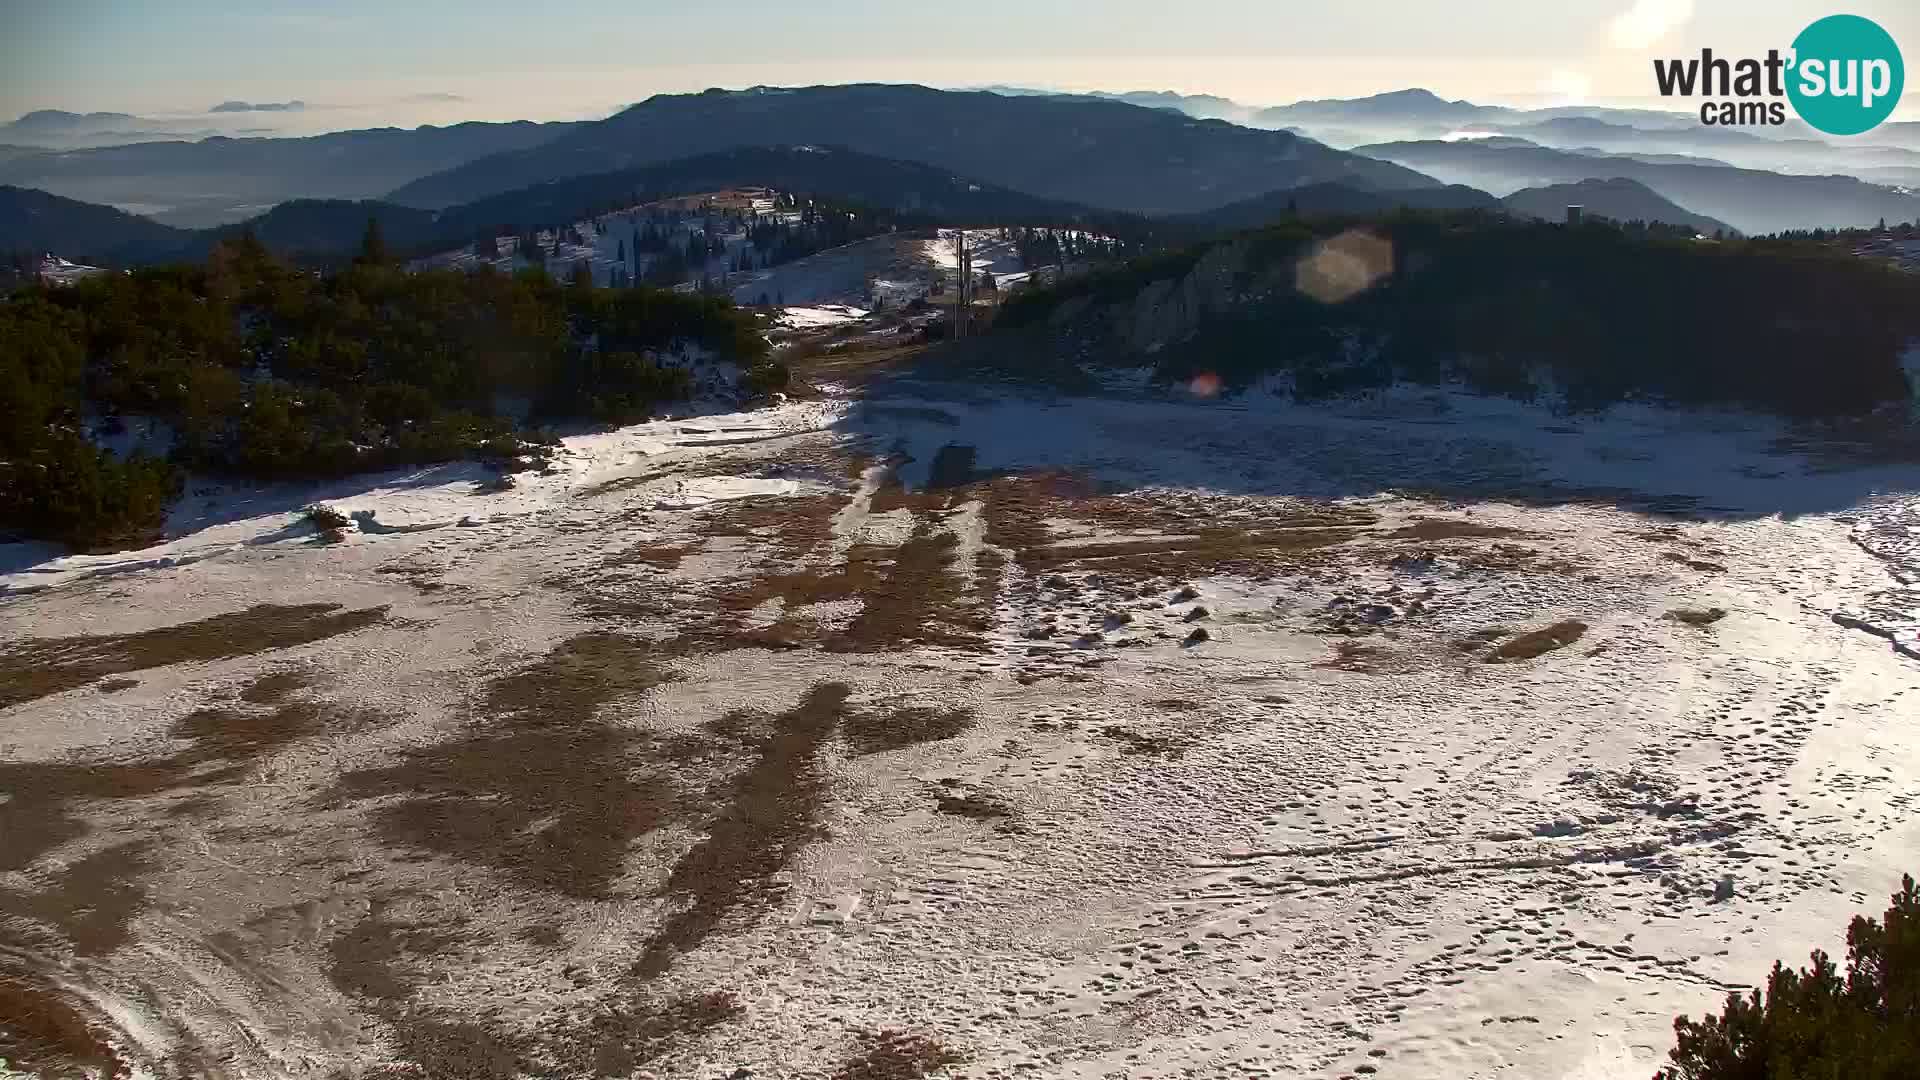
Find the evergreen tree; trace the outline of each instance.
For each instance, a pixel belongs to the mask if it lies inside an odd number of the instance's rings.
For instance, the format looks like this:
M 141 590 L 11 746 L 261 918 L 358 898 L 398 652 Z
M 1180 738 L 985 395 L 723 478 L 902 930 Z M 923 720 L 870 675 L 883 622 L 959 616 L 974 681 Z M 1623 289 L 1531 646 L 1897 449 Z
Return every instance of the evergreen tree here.
M 360 252 L 354 262 L 363 265 L 381 265 L 389 262 L 389 254 L 384 239 L 381 227 L 376 217 L 369 215 L 364 233 Z

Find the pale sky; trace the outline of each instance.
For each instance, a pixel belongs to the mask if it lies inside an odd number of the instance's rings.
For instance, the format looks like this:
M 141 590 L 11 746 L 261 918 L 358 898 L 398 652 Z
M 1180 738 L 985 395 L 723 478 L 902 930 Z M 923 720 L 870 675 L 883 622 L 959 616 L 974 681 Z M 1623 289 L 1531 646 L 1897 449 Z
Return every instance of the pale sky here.
M 655 93 L 726 87 L 880 81 L 960 87 L 1002 83 L 1071 90 L 1161 89 L 1213 93 L 1258 105 L 1423 86 L 1449 97 L 1523 105 L 1579 101 L 1656 107 L 1650 60 L 1709 48 L 1735 58 L 1785 47 L 1808 22 L 1839 10 L 1874 18 L 1904 47 L 1909 64 L 1920 61 L 1920 4 L 1912 0 L 1848 0 L 1843 7 L 1804 0 L 1043 0 L 970 0 L 952 8 L 923 0 L 726 0 L 717 4 L 644 0 L 249 0 L 0 0 L 0 120 L 40 107 L 181 117 L 202 114 L 218 101 L 305 101 L 315 106 L 299 116 L 247 113 L 256 123 L 306 130 L 478 119 L 568 119 L 601 115 Z M 1900 115 L 1920 118 L 1919 90 L 1905 96 Z

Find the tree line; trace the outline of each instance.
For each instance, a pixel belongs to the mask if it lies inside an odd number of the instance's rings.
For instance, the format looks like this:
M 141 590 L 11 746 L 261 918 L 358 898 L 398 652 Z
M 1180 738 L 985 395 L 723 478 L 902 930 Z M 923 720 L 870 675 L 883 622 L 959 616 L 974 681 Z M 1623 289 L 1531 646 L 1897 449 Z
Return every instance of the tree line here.
M 1291 220 L 1212 244 L 1162 252 L 1018 294 L 1001 306 L 997 325 L 1071 336 L 1081 331 L 1048 329 L 1049 316 L 1080 295 L 1100 304 L 1131 303 L 1153 281 L 1182 279 L 1222 243 L 1240 248 L 1225 277 L 1209 276 L 1212 303 L 1186 336 L 1154 352 L 1152 361 L 1167 380 L 1185 380 L 1205 370 L 1241 386 L 1278 371 L 1291 374 L 1296 395 L 1307 398 L 1378 389 L 1399 380 L 1464 383 L 1482 392 L 1528 397 L 1552 390 L 1572 409 L 1593 409 L 1628 400 L 1744 406 L 1793 417 L 1854 416 L 1911 396 L 1900 355 L 1920 334 L 1920 277 L 1852 254 L 1828 236 L 1704 242 L 1666 226 L 1594 222 L 1574 228 L 1478 212 L 1404 212 L 1368 221 L 1332 219 Z M 1384 241 L 1382 275 L 1347 297 L 1327 299 L 1299 286 L 1299 270 L 1331 237 L 1356 230 Z M 1119 356 L 1125 344 L 1106 341 L 1091 347 Z
M 614 424 L 643 420 L 661 403 L 686 396 L 691 376 L 671 359 L 695 350 L 742 365 L 753 388 L 768 389 L 785 381 L 751 319 L 723 299 L 648 288 L 604 289 L 578 279 L 563 285 L 540 270 L 408 273 L 384 259 L 377 230 L 369 230 L 360 259 L 336 272 L 318 274 L 282 264 L 246 235 L 218 246 L 207 262 L 100 275 L 66 287 L 25 287 L 0 302 L 0 528 L 92 549 L 144 542 L 156 533 L 185 469 L 258 481 L 313 478 L 477 456 L 509 463 L 548 442 L 533 425 L 582 419 Z M 135 419 L 158 422 L 172 436 L 165 456 L 109 454 L 93 436 Z

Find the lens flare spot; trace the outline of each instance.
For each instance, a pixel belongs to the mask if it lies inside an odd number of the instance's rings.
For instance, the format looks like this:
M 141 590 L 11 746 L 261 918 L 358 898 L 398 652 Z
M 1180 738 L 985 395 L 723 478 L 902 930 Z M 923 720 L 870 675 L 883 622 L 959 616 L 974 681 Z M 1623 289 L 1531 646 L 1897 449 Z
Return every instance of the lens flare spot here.
M 1361 229 L 1351 229 L 1324 241 L 1296 267 L 1296 287 L 1303 293 L 1324 303 L 1339 303 L 1358 295 L 1392 273 L 1394 261 L 1392 244 L 1389 240 Z
M 1194 396 L 1204 398 L 1211 398 L 1216 396 L 1221 392 L 1223 385 L 1221 378 L 1217 374 L 1210 372 L 1202 372 L 1191 379 L 1188 385 L 1189 392 Z

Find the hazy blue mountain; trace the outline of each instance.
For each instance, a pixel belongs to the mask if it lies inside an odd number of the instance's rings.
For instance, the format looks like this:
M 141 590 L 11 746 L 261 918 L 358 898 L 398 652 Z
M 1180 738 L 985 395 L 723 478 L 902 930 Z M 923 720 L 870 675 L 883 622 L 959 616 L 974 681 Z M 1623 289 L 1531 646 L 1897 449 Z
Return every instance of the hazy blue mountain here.
M 1608 179 L 1592 179 L 1520 190 L 1499 201 L 1511 213 L 1552 221 L 1563 220 L 1567 206 L 1580 205 L 1588 217 L 1600 217 L 1622 222 L 1641 221 L 1683 225 L 1705 235 L 1738 232 L 1724 222 L 1685 210 L 1638 181 L 1617 177 Z
M 164 123 L 118 112 L 79 113 L 50 109 L 30 112 L 12 121 L 0 124 L 0 143 L 44 149 L 70 149 L 142 141 L 179 136 Z
M 568 130 L 571 124 L 468 123 L 442 127 L 368 129 L 300 138 L 209 138 L 195 142 L 172 140 L 72 151 L 0 156 L 0 182 L 39 189 L 83 201 L 119 206 L 173 225 L 198 227 L 226 223 L 258 214 L 278 203 L 295 198 L 361 199 L 379 195 L 409 180 L 496 152 L 539 145 Z
M 1635 155 L 1666 153 L 1722 161 L 1738 167 L 1808 174 L 1846 174 L 1870 180 L 1869 168 L 1920 167 L 1920 125 L 1886 124 L 1859 138 L 1837 139 L 1823 135 L 1794 118 L 1779 126 L 1734 127 L 1701 125 L 1696 113 L 1581 105 L 1526 109 L 1445 100 L 1427 90 L 1411 89 L 1359 98 L 1305 101 L 1256 111 L 1247 121 L 1261 127 L 1292 127 L 1318 140 L 1345 149 L 1382 142 L 1413 141 L 1450 137 L 1461 132 L 1513 135 L 1556 149 L 1584 151 L 1591 149 Z
M 1920 189 L 1920 168 L 1906 167 L 1870 167 L 1856 170 L 1856 174 L 1862 179 L 1874 183 L 1899 187 Z
M 1665 152 L 1718 159 L 1739 167 L 1805 173 L 1860 175 L 1860 170 L 1869 167 L 1920 167 L 1920 152 L 1858 141 L 1842 145 L 1815 138 L 1787 138 L 1755 134 L 1757 130 L 1695 125 L 1691 128 L 1648 129 L 1594 117 L 1560 117 L 1536 122 L 1485 125 L 1490 129 L 1561 149 L 1596 148 L 1609 151 L 1633 153 Z
M 1536 145 L 1504 143 L 1489 145 L 1490 140 L 1428 141 L 1384 143 L 1360 148 L 1358 152 L 1403 164 L 1455 183 L 1468 184 L 1500 195 L 1531 187 L 1619 177 L 1635 180 L 1689 211 L 1724 221 L 1744 233 L 1759 234 L 1793 229 L 1872 226 L 1881 220 L 1903 222 L 1920 219 L 1920 197 L 1899 189 L 1866 183 L 1853 177 L 1795 175 L 1720 166 L 1650 163 L 1621 158 L 1600 158 Z
M 1682 154 L 1641 153 L 1610 151 L 1594 147 L 1574 147 L 1566 148 L 1572 152 L 1591 157 L 1624 159 L 1652 164 L 1670 164 L 1721 167 L 1736 167 L 1730 162 L 1713 158 Z M 1517 145 L 1526 140 L 1516 140 Z
M 268 249 L 283 256 L 327 259 L 348 256 L 360 251 L 369 219 L 378 220 L 384 242 L 392 252 L 405 255 L 430 248 L 440 236 L 435 213 L 374 200 L 292 200 L 244 222 L 191 232 L 183 250 L 163 256 L 168 258 L 203 259 L 219 241 L 249 230 Z
M 1428 128 L 1461 127 L 1493 118 L 1513 115 L 1515 110 L 1478 105 L 1464 100 L 1446 100 L 1426 89 L 1414 88 L 1351 99 L 1327 99 L 1307 100 L 1260 110 L 1258 121 L 1267 126 L 1296 125 L 1309 127 L 1318 122 L 1350 127 L 1386 124 Z
M 322 259 L 349 256 L 359 249 L 368 218 L 379 220 L 388 248 L 399 254 L 421 254 L 463 246 L 481 232 L 570 224 L 595 213 L 649 199 L 736 187 L 756 186 L 925 216 L 949 225 L 1074 225 L 1110 231 L 1161 229 L 1143 220 L 1074 203 L 1040 198 L 956 175 L 933 166 L 820 147 L 739 148 L 645 167 L 540 184 L 436 212 L 374 200 L 291 200 L 239 223 L 201 230 L 178 230 L 123 211 L 20 188 L 0 188 L 0 252 L 32 249 L 115 264 L 203 258 L 219 240 L 250 230 L 267 248 L 283 255 Z
M 79 262 L 106 262 L 137 261 L 186 246 L 193 234 L 109 207 L 67 199 L 36 190 L 0 185 L 0 253 L 53 253 Z
M 495 154 L 407 184 L 389 197 L 404 204 L 442 207 L 533 184 L 746 145 L 829 144 L 883 157 L 917 161 L 1040 197 L 1144 213 L 1177 213 L 1208 209 L 1282 187 L 1337 179 L 1369 190 L 1435 186 L 1429 177 L 1336 150 L 1286 132 L 1256 130 L 1118 102 L 934 90 L 926 87 L 864 84 L 790 89 L 772 88 L 657 96 L 604 120 L 583 124 L 541 147 Z
M 242 100 L 227 100 L 210 108 L 209 113 L 283 112 L 296 112 L 303 111 L 308 107 L 304 101 L 294 100 L 283 102 L 249 102 Z
M 645 199 L 739 187 L 756 186 L 933 217 L 949 224 L 1066 224 L 1117 215 L 1069 201 L 1045 199 L 962 176 L 936 166 L 858 153 L 842 147 L 783 146 L 737 148 L 637 168 L 569 178 L 492 196 L 440 212 L 439 220 L 459 242 L 478 228 L 508 224 L 529 225 L 571 222 L 597 209 L 628 205 Z
M 78 113 L 49 109 L 30 112 L 0 127 L 0 134 L 13 138 L 33 133 L 64 134 L 79 130 L 135 125 L 142 122 L 139 118 L 129 114 L 113 112 Z
M 1132 91 L 1122 92 L 1094 91 L 1082 93 L 1064 92 L 1011 86 L 995 85 L 979 89 L 1010 96 L 1035 96 L 1060 98 L 1070 100 L 1110 100 L 1143 107 L 1170 110 L 1200 119 L 1217 119 L 1252 126 L 1249 121 L 1260 109 L 1214 95 L 1190 95 L 1167 91 Z
M 1495 209 L 1502 203 L 1487 192 L 1461 185 L 1382 192 L 1365 190 L 1330 181 L 1270 192 L 1218 208 L 1178 219 L 1212 227 L 1234 229 L 1255 227 L 1295 215 L 1306 217 L 1375 215 L 1402 208 L 1428 210 Z

